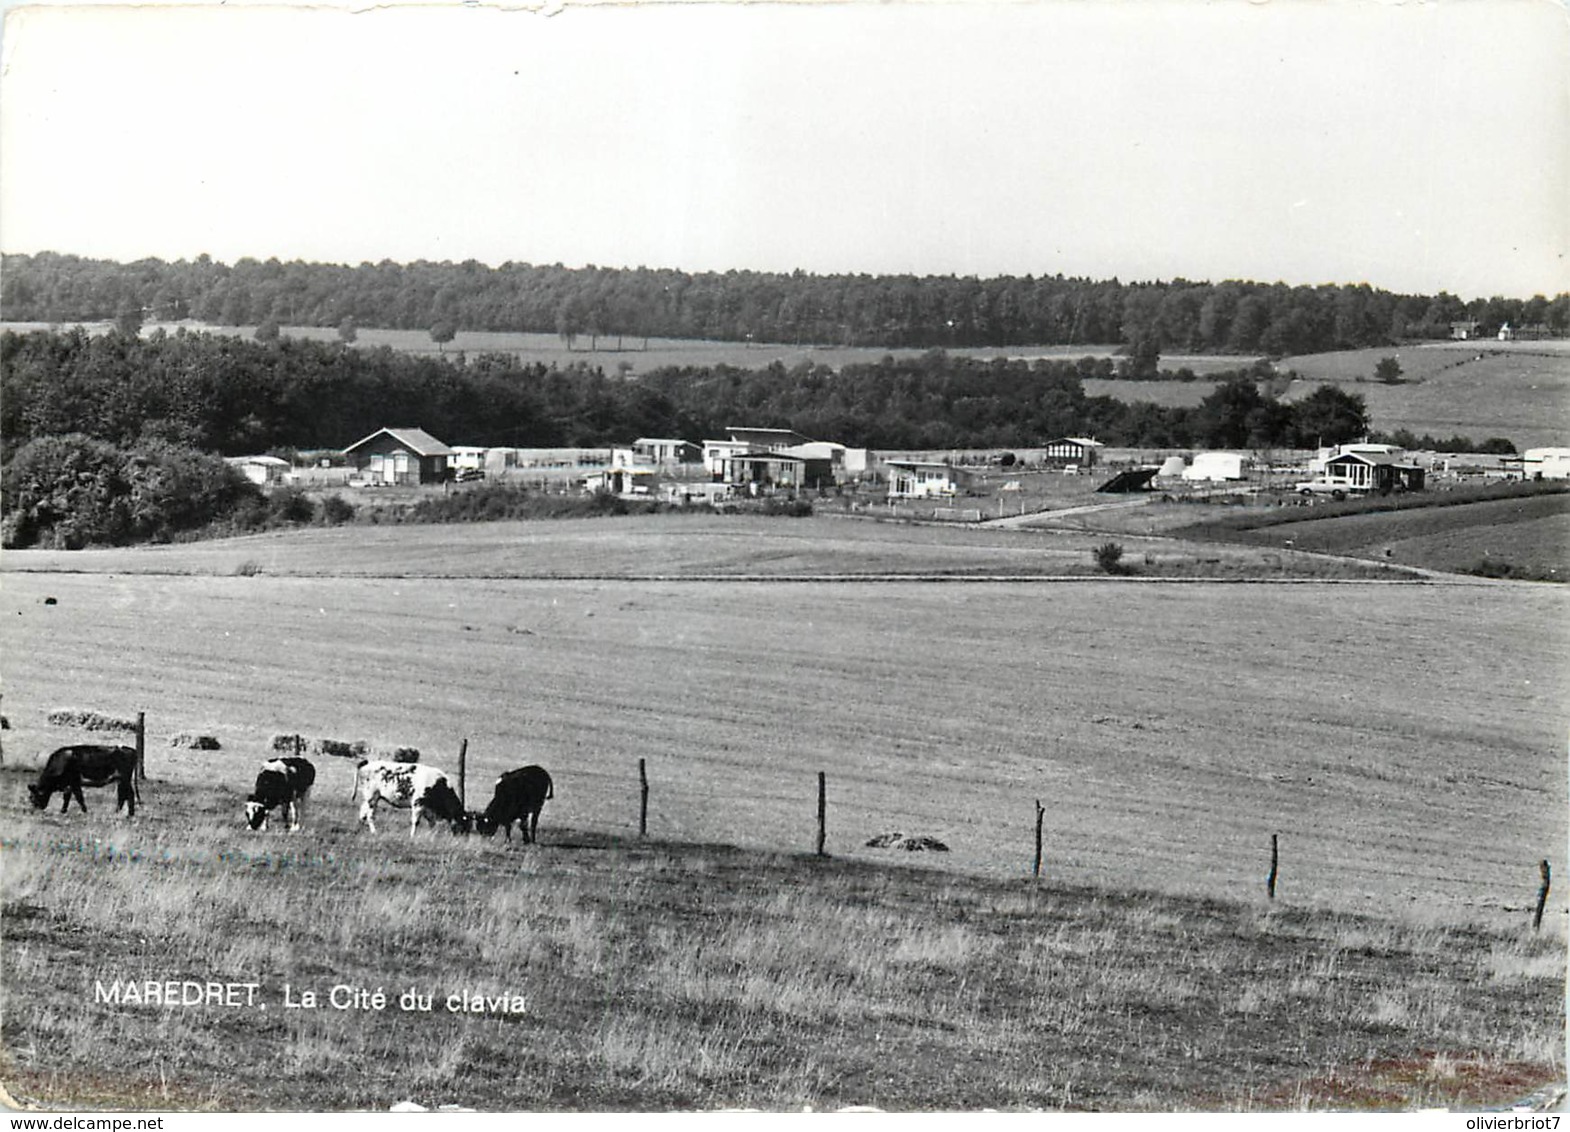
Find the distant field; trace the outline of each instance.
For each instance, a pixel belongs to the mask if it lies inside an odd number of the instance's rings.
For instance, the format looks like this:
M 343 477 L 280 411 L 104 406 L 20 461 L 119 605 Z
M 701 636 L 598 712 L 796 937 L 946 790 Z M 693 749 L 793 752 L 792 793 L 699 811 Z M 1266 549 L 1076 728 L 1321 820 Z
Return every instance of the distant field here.
M 1295 549 L 1358 556 L 1447 571 L 1467 571 L 1488 564 L 1525 571 L 1527 576 L 1570 580 L 1570 494 L 1476 503 L 1458 507 L 1438 507 L 1307 520 L 1239 533 L 1239 538 L 1280 547 L 1288 540 Z
M 1518 448 L 1570 445 L 1570 342 L 1486 342 L 1429 344 L 1399 349 L 1388 348 L 1288 358 L 1279 363 L 1281 369 L 1294 369 L 1304 378 L 1288 391 L 1289 400 L 1305 395 L 1322 382 L 1347 383 L 1348 390 L 1364 397 L 1376 428 L 1384 432 L 1403 428 L 1442 439 L 1458 434 L 1480 441 L 1498 435 L 1512 440 Z M 1384 385 L 1373 381 L 1374 368 L 1382 357 L 1395 356 L 1401 364 L 1406 384 Z
M 328 577 L 583 578 L 879 576 L 1044 576 L 1098 574 L 1092 551 L 1104 538 L 1072 516 L 1034 520 L 1035 529 L 1019 531 L 960 525 L 916 525 L 824 516 L 800 519 L 680 513 L 593 519 L 452 524 L 443 526 L 359 525 L 272 533 L 175 545 L 79 551 L 7 551 L 4 567 L 10 571 Z M 1305 578 L 1390 576 L 1389 566 L 1339 566 L 1281 550 L 1144 537 L 1133 524 L 1119 539 L 1131 564 L 1145 574 L 1171 576 Z

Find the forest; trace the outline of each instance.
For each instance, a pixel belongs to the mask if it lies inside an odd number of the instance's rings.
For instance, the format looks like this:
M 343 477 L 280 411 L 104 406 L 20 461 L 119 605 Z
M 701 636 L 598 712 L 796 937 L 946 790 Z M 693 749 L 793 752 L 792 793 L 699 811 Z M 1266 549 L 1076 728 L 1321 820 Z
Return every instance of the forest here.
M 206 256 L 170 263 L 151 258 L 128 264 L 44 252 L 4 256 L 0 271 L 0 306 L 9 322 L 65 323 L 133 318 L 259 327 L 265 339 L 280 326 L 365 326 L 428 331 L 436 342 L 449 340 L 458 330 L 551 333 L 565 340 L 650 337 L 885 347 L 889 349 L 1119 344 L 1148 352 L 1289 355 L 1380 346 L 1415 338 L 1447 338 L 1452 322 L 1476 321 L 1479 334 L 1493 334 L 1503 323 L 1570 335 L 1570 295 L 1462 300 L 1454 295 L 1399 295 L 1363 284 L 1296 286 L 1250 282 L 1124 282 L 1050 276 L 998 277 L 827 275 L 741 271 L 692 273 L 676 270 L 433 262 L 344 265 L 245 259 L 228 266 Z
M 123 446 L 155 441 L 222 455 L 338 450 L 384 426 L 419 426 L 450 444 L 535 447 L 622 445 L 642 436 L 712 439 L 736 424 L 788 428 L 816 438 L 883 450 L 1036 446 L 1057 435 L 1092 435 L 1111 445 L 1158 448 L 1199 446 L 1310 447 L 1363 435 L 1371 427 L 1362 398 L 1328 385 L 1290 404 L 1271 395 L 1282 379 L 1266 361 L 1223 374 L 1213 392 L 1194 408 L 1168 408 L 1086 395 L 1083 379 L 1114 375 L 1112 358 L 982 360 L 938 350 L 836 369 L 812 363 L 747 370 L 723 365 L 656 368 L 643 375 L 608 377 L 599 367 L 521 362 L 507 354 L 425 356 L 284 337 L 270 342 L 189 330 L 92 334 L 78 328 L 0 334 L 0 445 L 9 454 L 40 438 L 78 433 Z

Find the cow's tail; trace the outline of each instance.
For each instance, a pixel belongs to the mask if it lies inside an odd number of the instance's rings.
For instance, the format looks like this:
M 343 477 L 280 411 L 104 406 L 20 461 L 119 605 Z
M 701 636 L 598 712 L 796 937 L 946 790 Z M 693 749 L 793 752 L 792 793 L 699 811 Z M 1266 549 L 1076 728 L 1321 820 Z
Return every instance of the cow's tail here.
M 553 781 L 547 777 L 547 792 L 545 796 L 546 799 L 552 799 L 554 796 L 554 790 Z
M 353 800 L 358 794 L 360 790 L 361 780 L 363 769 L 367 764 L 368 760 L 364 759 L 359 759 L 356 764 L 351 790 L 350 800 Z

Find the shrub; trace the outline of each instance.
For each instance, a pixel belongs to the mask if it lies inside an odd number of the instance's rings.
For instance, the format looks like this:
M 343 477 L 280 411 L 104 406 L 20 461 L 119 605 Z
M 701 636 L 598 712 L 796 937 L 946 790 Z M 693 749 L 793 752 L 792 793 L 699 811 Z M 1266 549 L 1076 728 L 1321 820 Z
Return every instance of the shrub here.
M 1104 572 L 1110 575 L 1116 575 L 1125 573 L 1126 569 L 1122 564 L 1123 548 L 1116 542 L 1108 541 L 1097 546 L 1093 552 L 1094 559 L 1098 567 Z
M 298 488 L 290 486 L 283 486 L 274 489 L 267 498 L 267 514 L 269 519 L 275 522 L 294 524 L 307 523 L 312 520 L 315 510 L 308 496 Z
M 338 525 L 352 520 L 356 512 L 355 506 L 338 494 L 334 493 L 324 498 L 321 503 L 321 509 L 323 521 L 330 525 Z

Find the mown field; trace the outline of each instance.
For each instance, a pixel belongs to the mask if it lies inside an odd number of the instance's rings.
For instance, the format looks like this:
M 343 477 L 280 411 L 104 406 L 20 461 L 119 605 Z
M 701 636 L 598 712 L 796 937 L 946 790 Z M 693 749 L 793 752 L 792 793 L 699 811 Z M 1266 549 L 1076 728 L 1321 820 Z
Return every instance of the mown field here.
M 102 1089 L 103 1032 L 166 1052 L 132 1077 L 147 1103 L 345 1107 L 395 1102 L 393 1078 L 364 1068 L 386 1051 L 420 1051 L 415 1100 L 497 1107 L 643 1107 L 832 1104 L 1129 1108 L 1411 1104 L 1494 1096 L 1560 1078 L 1566 891 L 1553 892 L 1540 939 L 1528 939 L 1540 859 L 1559 861 L 1565 841 L 1566 606 L 1561 588 L 1504 584 L 811 581 L 823 562 L 793 522 L 707 534 L 694 530 L 563 524 L 560 530 L 397 528 L 385 542 L 356 529 L 69 557 L 8 553 L 0 603 L 7 663 L 5 763 L 24 768 L 73 735 L 46 723 L 52 707 L 148 714 L 150 784 L 136 820 L 28 811 L 21 775 L 0 780 L 6 829 L 7 989 L 52 987 L 36 1001 L 7 999 L 5 1045 L 20 1092 L 57 1101 Z M 557 781 L 536 850 L 486 841 L 354 832 L 350 762 L 326 758 L 305 833 L 267 838 L 242 832 L 238 808 L 275 733 L 419 747 L 449 771 L 467 738 L 471 805 L 499 770 L 538 761 Z M 90 1006 L 91 980 L 119 962 L 134 975 L 331 982 L 526 988 L 530 1016 L 366 1021 L 333 1016 L 115 1014 Z M 1010 573 L 1040 535 L 882 527 L 860 553 L 881 568 Z M 773 565 L 777 581 L 550 579 L 561 562 L 613 576 L 640 540 L 677 576 Z M 892 829 L 938 837 L 952 849 L 895 872 L 867 838 Z M 827 774 L 829 865 L 813 861 L 817 772 Z M 652 849 L 636 851 L 639 758 L 648 760 Z M 273 1099 L 235 1064 L 291 1069 L 295 1079 Z M 1045 808 L 1042 892 L 1030 881 L 1035 799 Z M 1283 852 L 1277 901 L 1263 899 L 1272 833 Z M 180 731 L 219 736 L 216 753 L 170 747 Z M 472 553 L 494 576 L 449 576 Z
M 1039 528 L 1021 531 L 966 525 L 918 525 L 829 516 L 796 519 L 696 512 L 530 522 L 506 521 L 427 526 L 407 525 L 350 526 L 285 531 L 183 544 L 79 551 L 12 551 L 6 555 L 6 569 L 19 572 L 264 576 L 498 579 L 711 577 L 715 578 L 882 577 L 1097 576 L 1094 550 L 1105 538 L 1088 517 L 1051 513 L 1033 521 Z M 1117 535 L 1131 566 L 1150 576 L 1301 579 L 1409 577 L 1408 572 L 1379 562 L 1364 567 L 1274 548 L 1175 540 L 1162 534 L 1164 513 L 1192 523 L 1195 510 L 1150 508 L 1137 501 L 1132 509 L 1120 504 L 1111 514 L 1128 511 L 1127 533 Z
M 1518 449 L 1570 444 L 1570 342 L 1483 342 L 1436 343 L 1398 349 L 1377 349 L 1286 358 L 1279 368 L 1296 370 L 1303 378 L 1287 392 L 1287 400 L 1306 395 L 1323 382 L 1352 383 L 1352 391 L 1365 398 L 1375 428 L 1387 432 L 1403 429 L 1444 439 L 1459 434 L 1479 442 L 1498 435 L 1512 440 Z M 1379 359 L 1394 355 L 1402 365 L 1404 384 L 1384 385 L 1371 380 Z

